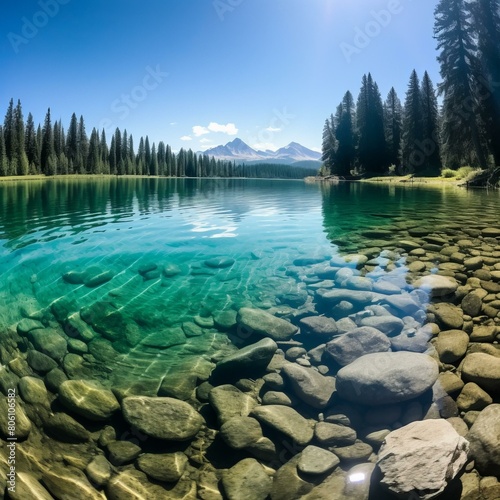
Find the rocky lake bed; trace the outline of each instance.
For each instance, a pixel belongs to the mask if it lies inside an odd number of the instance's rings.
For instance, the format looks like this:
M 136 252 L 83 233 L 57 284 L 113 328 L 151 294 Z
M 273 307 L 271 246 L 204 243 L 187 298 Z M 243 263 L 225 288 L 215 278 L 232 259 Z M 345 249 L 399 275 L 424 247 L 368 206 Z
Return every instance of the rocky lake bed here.
M 11 315 L 19 318 L 3 334 L 1 352 L 1 392 L 16 389 L 16 492 L 6 491 L 6 472 L 2 477 L 6 499 L 57 498 L 252 500 L 422 498 L 487 499 L 500 498 L 500 228 L 488 220 L 459 228 L 452 225 L 430 228 L 399 222 L 359 233 L 347 241 L 338 241 L 342 254 L 309 257 L 304 254 L 282 265 L 263 288 L 216 311 L 207 306 L 196 314 L 185 308 L 181 318 L 159 317 L 156 308 L 125 307 L 129 295 L 150 287 L 167 288 L 171 279 L 215 277 L 227 283 L 237 262 L 231 257 L 210 258 L 185 267 L 159 261 L 140 264 L 129 270 L 128 285 L 115 287 L 118 272 L 99 267 L 68 269 L 57 278 L 68 294 L 44 307 L 36 297 L 36 278 L 33 298 L 25 295 Z M 71 294 L 98 291 L 101 298 L 81 307 Z M 2 421 L 2 469 L 7 472 L 8 429 Z M 2 414 L 8 414 L 4 397 Z

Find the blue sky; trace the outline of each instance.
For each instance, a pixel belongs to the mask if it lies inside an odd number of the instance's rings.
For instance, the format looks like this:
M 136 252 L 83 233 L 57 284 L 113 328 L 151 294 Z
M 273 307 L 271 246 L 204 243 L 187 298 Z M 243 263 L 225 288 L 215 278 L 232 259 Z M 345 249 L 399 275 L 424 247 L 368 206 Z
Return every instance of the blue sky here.
M 433 12 L 438 0 L 203 0 L 24 0 L 20 2 L 4 2 L 0 24 L 0 112 L 4 114 L 10 98 L 21 99 L 25 116 L 31 111 L 37 123 L 42 121 L 50 105 L 53 119 L 61 118 L 66 129 L 72 112 L 83 114 L 89 135 L 93 126 L 104 128 L 111 134 L 117 126 L 133 134 L 137 145 L 140 135 L 149 135 L 151 141 L 164 141 L 177 150 L 181 147 L 203 150 L 239 137 L 253 147 L 275 149 L 295 140 L 312 149 L 320 148 L 324 120 L 336 107 L 347 89 L 357 96 L 363 74 L 370 71 L 378 84 L 384 99 L 392 85 L 403 100 L 411 71 L 414 67 L 421 77 L 426 69 L 435 83 L 439 82 L 439 70 L 436 60 L 435 42 L 432 37 Z

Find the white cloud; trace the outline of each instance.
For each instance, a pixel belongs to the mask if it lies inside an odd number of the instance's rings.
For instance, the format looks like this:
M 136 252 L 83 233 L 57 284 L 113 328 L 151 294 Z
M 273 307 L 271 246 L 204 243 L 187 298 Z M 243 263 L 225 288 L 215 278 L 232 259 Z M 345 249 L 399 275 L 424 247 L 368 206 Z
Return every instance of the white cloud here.
M 217 122 L 211 122 L 208 127 L 209 130 L 213 132 L 217 132 L 224 133 L 228 135 L 236 135 L 238 132 L 238 127 L 237 129 L 234 123 L 229 123 L 225 125 L 216 123 Z
M 280 132 L 282 129 L 278 127 L 274 127 L 270 126 L 265 129 L 265 130 L 269 132 Z
M 170 122 L 170 125 L 173 126 L 177 125 L 177 122 Z
M 193 139 L 190 136 L 186 135 L 184 137 L 183 135 L 180 139 L 180 140 L 185 141 L 190 141 Z
M 194 135 L 197 137 L 207 134 L 210 132 L 206 127 L 201 126 L 197 125 L 198 126 L 193 126 L 192 130 Z
M 198 142 L 206 144 L 211 143 L 212 143 L 212 140 L 211 140 L 207 138 L 203 138 Z

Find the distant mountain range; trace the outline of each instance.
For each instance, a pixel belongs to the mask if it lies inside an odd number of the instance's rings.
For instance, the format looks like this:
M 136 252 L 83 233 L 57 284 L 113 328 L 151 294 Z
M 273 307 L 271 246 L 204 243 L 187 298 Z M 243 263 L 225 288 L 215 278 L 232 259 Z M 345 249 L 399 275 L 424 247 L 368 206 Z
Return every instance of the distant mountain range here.
M 202 152 L 217 159 L 235 161 L 238 163 L 254 164 L 259 163 L 275 163 L 299 166 L 315 167 L 321 165 L 321 154 L 305 147 L 296 142 L 292 142 L 286 146 L 281 148 L 274 152 L 269 150 L 264 151 L 256 150 L 252 148 L 239 138 L 237 138 L 225 145 L 221 145 Z

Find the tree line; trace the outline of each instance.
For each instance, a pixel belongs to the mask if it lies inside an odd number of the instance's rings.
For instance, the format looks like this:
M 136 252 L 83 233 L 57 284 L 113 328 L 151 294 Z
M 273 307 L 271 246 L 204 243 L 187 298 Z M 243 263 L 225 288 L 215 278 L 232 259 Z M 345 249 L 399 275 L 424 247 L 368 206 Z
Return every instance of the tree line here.
M 438 175 L 443 167 L 456 169 L 464 165 L 485 168 L 500 165 L 500 0 L 440 0 L 435 10 L 434 37 L 437 43 L 441 80 L 436 89 L 426 71 L 421 81 L 415 69 L 411 74 L 403 104 L 393 86 L 383 102 L 377 84 L 370 73 L 364 76 L 356 102 L 351 92 L 347 91 L 336 110 L 325 122 L 322 141 L 323 163 L 322 172 L 345 176 L 354 173 L 386 173 L 428 175 Z M 442 96 L 442 105 L 438 106 L 438 95 Z
M 191 150 L 182 149 L 176 154 L 162 141 L 151 144 L 148 136 L 140 138 L 137 153 L 134 148 L 134 140 L 132 135 L 117 128 L 111 138 L 109 147 L 104 129 L 99 133 L 95 127 L 88 137 L 83 116 L 78 119 L 75 113 L 72 114 L 67 132 L 59 119 L 52 124 L 50 108 L 48 109 L 43 125 L 35 128 L 33 117 L 30 112 L 25 124 L 20 100 L 15 107 L 12 98 L 6 113 L 3 127 L 0 127 L 0 176 L 40 174 L 48 175 L 83 174 L 142 175 L 203 177 L 216 176 L 230 177 L 235 167 L 234 163 L 195 153 Z
M 161 141 L 157 144 L 150 142 L 148 136 L 140 138 L 138 148 L 135 152 L 133 135 L 124 130 L 116 129 L 110 140 L 109 146 L 104 128 L 100 133 L 94 127 L 88 137 L 83 116 L 79 118 L 73 112 L 66 132 L 60 119 L 52 122 L 50 107 L 47 111 L 43 125 L 35 126 L 33 117 L 30 112 L 25 123 L 20 99 L 14 107 L 14 100 L 11 98 L 5 117 L 3 127 L 0 125 L 0 176 L 20 176 L 41 174 L 49 176 L 57 175 L 82 174 L 139 175 L 177 177 L 227 177 L 302 178 L 316 172 L 288 166 L 268 164 L 256 166 L 237 165 L 233 162 L 219 159 L 181 148 L 177 153 L 173 152 L 170 146 Z

